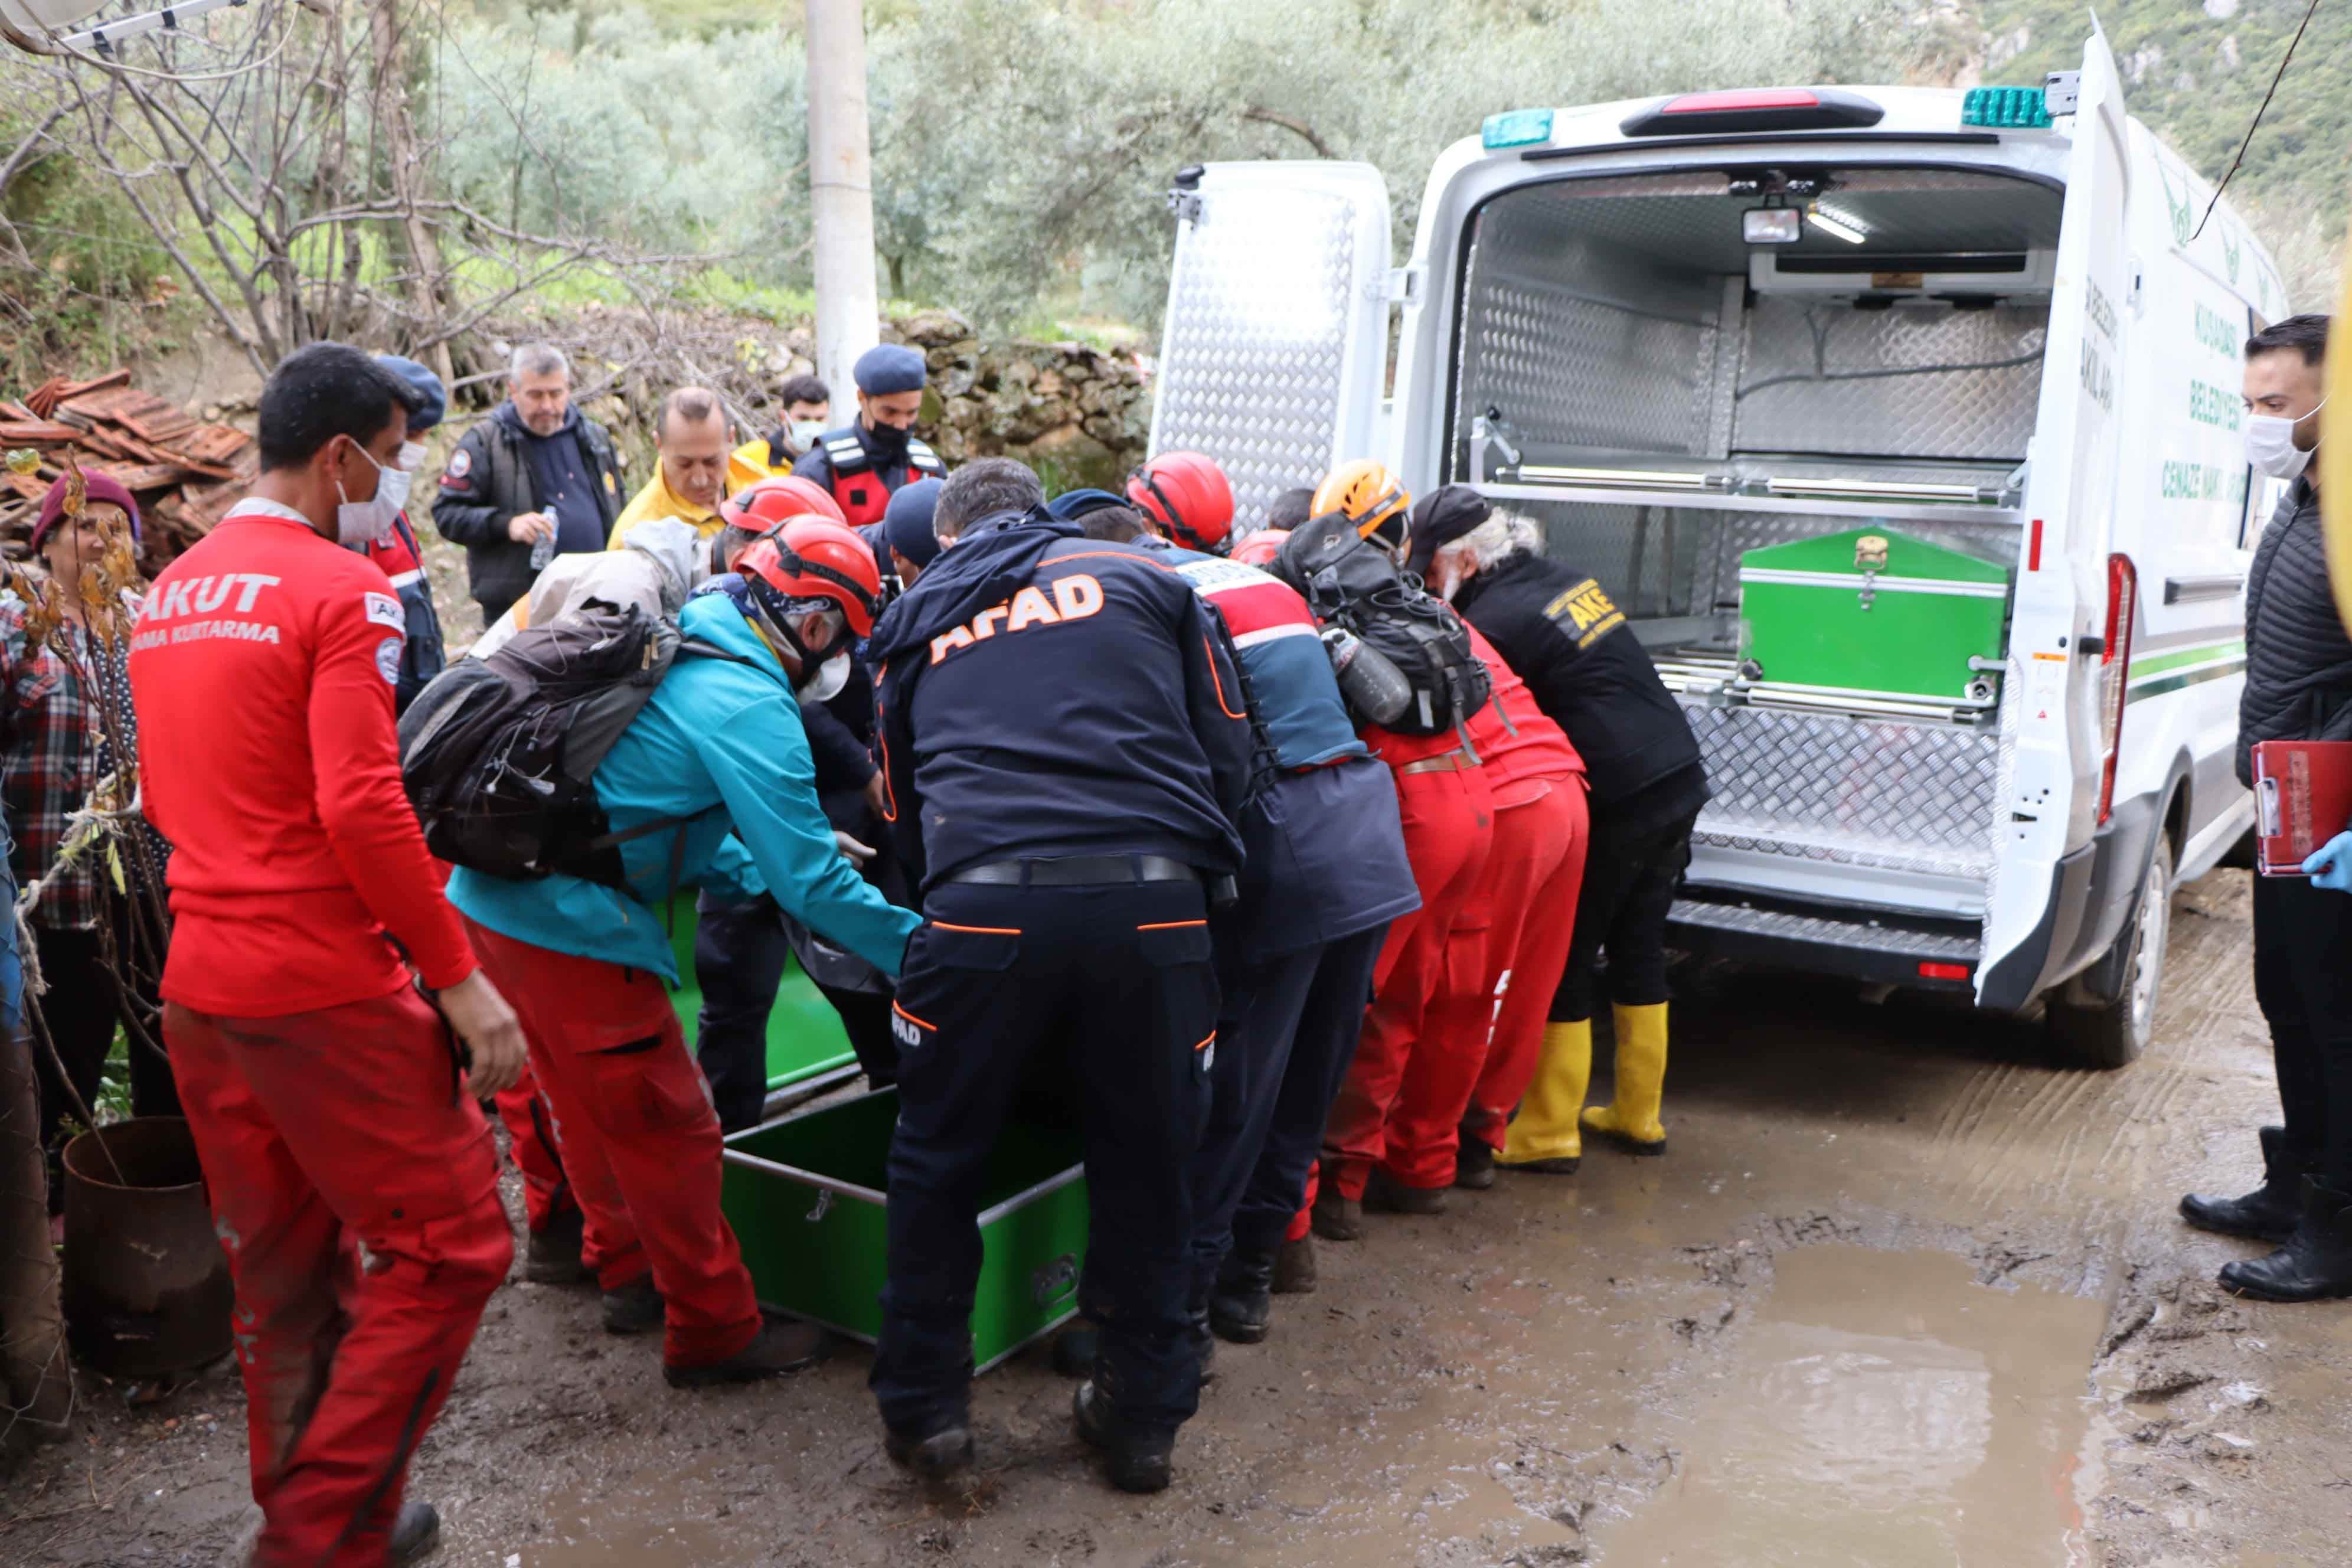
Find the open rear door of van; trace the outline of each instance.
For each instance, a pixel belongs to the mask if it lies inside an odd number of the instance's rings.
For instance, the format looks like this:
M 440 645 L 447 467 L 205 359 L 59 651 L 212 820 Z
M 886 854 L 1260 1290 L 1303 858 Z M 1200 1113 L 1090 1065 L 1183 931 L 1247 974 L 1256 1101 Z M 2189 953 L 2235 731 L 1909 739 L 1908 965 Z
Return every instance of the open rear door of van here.
M 1375 456 L 1385 359 L 1391 220 L 1386 184 L 1374 166 L 1360 163 L 1286 161 L 1211 164 L 1182 176 L 1172 198 L 1179 220 L 1150 440 L 1151 451 L 1204 451 L 1223 466 L 1235 492 L 1237 533 L 1258 525 L 1271 499 L 1286 489 L 1313 484 L 1339 459 Z
M 2080 76 L 2045 355 L 2024 500 L 2026 519 L 2013 605 L 2003 735 L 2015 745 L 1995 831 L 2000 834 L 1978 992 L 1984 1005 L 2021 1008 L 2057 973 L 2076 966 L 2090 932 L 2095 833 L 2103 820 L 2102 783 L 2115 739 L 2101 713 L 2114 708 L 2102 662 L 2124 649 L 2090 651 L 2084 639 L 2105 633 L 2120 437 L 2116 394 L 2126 370 L 2124 323 L 2133 281 L 2125 216 L 2129 195 L 2127 125 L 2118 69 L 2105 37 L 2095 34 L 2086 45 Z

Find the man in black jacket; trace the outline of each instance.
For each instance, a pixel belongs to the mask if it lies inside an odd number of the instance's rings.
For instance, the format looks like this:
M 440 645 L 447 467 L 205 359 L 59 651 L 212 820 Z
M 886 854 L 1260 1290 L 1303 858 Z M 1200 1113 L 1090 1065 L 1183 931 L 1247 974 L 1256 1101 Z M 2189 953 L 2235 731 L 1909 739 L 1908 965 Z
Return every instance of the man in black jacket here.
M 1100 1352 L 1074 1409 L 1080 1436 L 1107 1451 L 1113 1484 L 1138 1492 L 1167 1487 L 1175 1430 L 1196 1410 L 1199 1363 L 1186 1313 L 1192 1223 L 1188 1172 L 1208 1100 L 1219 1001 L 1208 922 L 1211 889 L 1237 871 L 1255 754 L 1252 724 L 1225 626 L 1174 569 L 1146 550 L 1094 542 L 1045 512 L 1037 478 L 1017 462 L 992 458 L 968 464 L 941 487 L 933 522 L 944 550 L 875 627 L 867 656 L 880 664 L 879 727 L 890 818 L 928 919 L 910 942 L 895 1003 L 901 1105 L 888 1163 L 888 1268 L 872 1375 L 892 1458 L 936 1478 L 969 1463 L 970 1314 L 982 1251 L 974 1220 L 986 1161 L 1022 1079 L 1051 1052 L 1082 1124 L 1092 1216 L 1079 1307 L 1100 1331 Z
M 1533 523 L 1492 513 L 1485 499 L 1466 485 L 1435 489 L 1416 507 L 1412 526 L 1413 568 L 1493 645 L 1584 759 L 1590 788 L 1591 833 L 1570 955 L 1554 996 L 1541 1059 L 1497 1161 L 1507 1168 L 1554 1173 L 1572 1173 L 1581 1157 L 1581 1129 L 1606 1135 L 1640 1154 L 1663 1153 L 1666 1138 L 1658 1116 L 1667 1045 L 1664 927 L 1675 891 L 1689 861 L 1689 836 L 1709 793 L 1697 743 L 1684 715 L 1609 595 L 1591 575 L 1544 555 Z M 1605 951 L 1616 1044 L 1612 1104 L 1585 1111 L 1599 959 Z M 1473 1098 L 1472 1130 L 1485 1137 L 1513 1108 Z
M 2352 900 L 2317 888 L 2302 877 L 2255 877 L 2253 888 L 2253 958 L 2256 997 L 2271 1030 L 2284 1125 L 2259 1130 L 2266 1177 L 2258 1189 L 2238 1199 L 2189 1194 L 2179 1205 L 2184 1218 L 2200 1228 L 2282 1244 L 2268 1256 L 2229 1264 L 2219 1272 L 2224 1289 L 2258 1299 L 2292 1301 L 2352 1295 Z M 2319 440 L 2328 317 L 2303 314 L 2265 328 L 2245 344 L 2246 458 L 2258 472 L 2293 484 L 2260 540 L 2246 590 L 2247 671 L 2242 697 L 2236 773 L 2252 785 L 2251 747 L 2273 740 L 2352 740 L 2352 646 L 2331 597 L 2312 458 Z
M 551 542 L 551 553 L 603 550 L 623 503 L 618 464 L 608 433 L 571 405 L 569 363 L 556 348 L 541 342 L 517 348 L 510 363 L 510 397 L 467 433 L 446 464 L 432 513 L 443 537 L 467 549 L 470 592 L 489 626 L 528 591 L 538 569 L 533 563 L 535 547 Z

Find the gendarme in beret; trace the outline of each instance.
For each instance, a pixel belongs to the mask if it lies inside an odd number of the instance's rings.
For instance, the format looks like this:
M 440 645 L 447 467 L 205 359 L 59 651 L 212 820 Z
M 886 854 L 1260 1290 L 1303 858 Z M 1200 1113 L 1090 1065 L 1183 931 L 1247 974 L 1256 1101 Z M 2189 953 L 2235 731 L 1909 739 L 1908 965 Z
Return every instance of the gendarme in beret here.
M 906 345 L 880 344 L 861 354 L 854 368 L 854 380 L 858 390 L 871 397 L 922 391 L 926 384 L 926 364 L 920 353 Z

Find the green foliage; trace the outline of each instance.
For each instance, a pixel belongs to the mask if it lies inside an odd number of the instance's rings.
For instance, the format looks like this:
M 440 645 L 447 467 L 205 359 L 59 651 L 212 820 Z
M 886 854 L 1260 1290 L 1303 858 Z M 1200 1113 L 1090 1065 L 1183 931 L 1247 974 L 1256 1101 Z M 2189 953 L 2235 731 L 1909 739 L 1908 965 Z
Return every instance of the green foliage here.
M 2110 0 L 2097 10 L 2122 72 L 2126 106 L 2207 177 L 2218 180 L 2229 166 L 2306 9 L 2307 0 Z M 2345 232 L 2352 143 L 2352 6 L 2320 5 L 2229 195 L 2275 252 L 2297 307 L 2326 309 L 2335 251 Z M 1984 72 L 1987 81 L 2035 83 L 2048 71 L 2077 68 L 2089 22 L 2077 0 L 1980 0 L 1980 18 L 1991 41 Z

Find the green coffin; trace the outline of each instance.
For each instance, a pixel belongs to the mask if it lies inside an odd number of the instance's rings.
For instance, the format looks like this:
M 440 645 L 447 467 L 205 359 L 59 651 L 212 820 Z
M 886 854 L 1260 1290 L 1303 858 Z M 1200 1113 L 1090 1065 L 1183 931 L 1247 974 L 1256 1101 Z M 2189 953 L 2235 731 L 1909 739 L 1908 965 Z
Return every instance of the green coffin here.
M 788 960 L 768 1028 L 768 1088 L 772 1091 L 856 1060 L 835 1011 L 802 970 L 796 960 Z M 697 921 L 695 893 L 689 889 L 675 894 L 670 906 L 674 948 L 681 984 L 672 996 L 689 1050 L 696 1047 L 701 995 L 693 953 Z
M 1971 658 L 1998 664 L 2003 656 L 2009 598 L 2007 568 L 1885 529 L 1861 529 L 1746 552 L 1740 568 L 1741 651 L 1753 679 L 1775 686 L 1818 691 L 1969 700 L 1971 683 L 1985 678 L 1970 667 Z
M 885 1269 L 887 1158 L 898 1105 L 895 1090 L 886 1089 L 748 1129 L 727 1138 L 721 1200 L 762 1304 L 819 1322 L 869 1343 L 878 1332 Z M 983 1372 L 1075 1315 L 1087 1231 L 1088 1205 L 1077 1131 L 1008 1122 L 986 1171 L 978 1217 L 983 1255 L 971 1320 L 974 1365 Z

